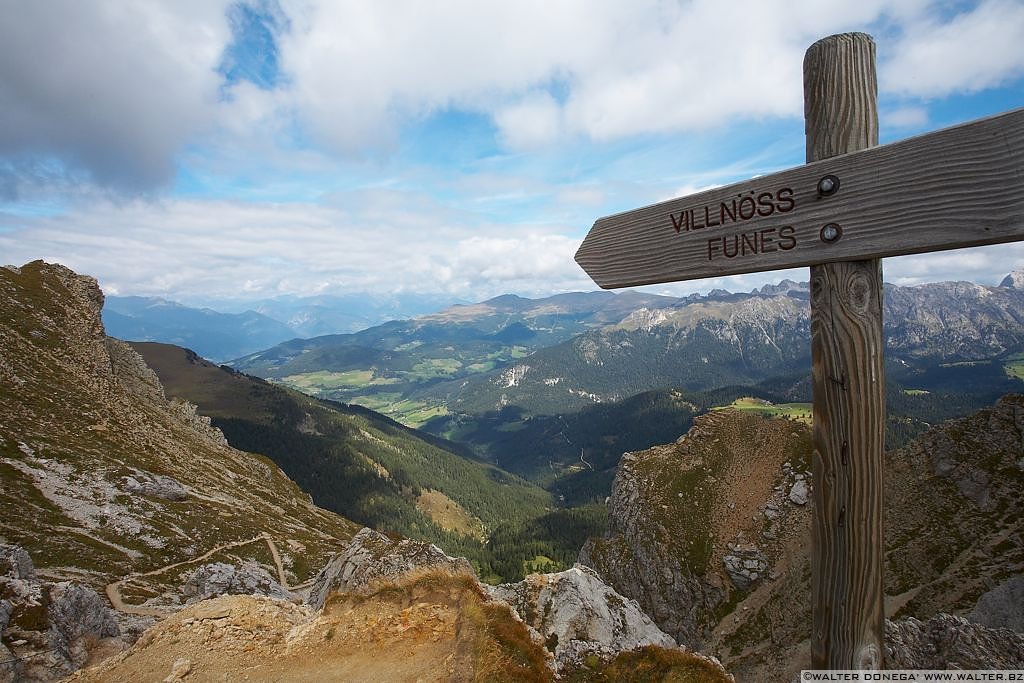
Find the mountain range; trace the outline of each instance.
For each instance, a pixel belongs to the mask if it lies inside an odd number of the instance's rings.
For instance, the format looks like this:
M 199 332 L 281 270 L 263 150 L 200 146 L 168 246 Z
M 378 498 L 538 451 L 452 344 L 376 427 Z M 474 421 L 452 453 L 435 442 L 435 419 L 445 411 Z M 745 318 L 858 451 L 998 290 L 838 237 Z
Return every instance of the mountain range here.
M 811 445 L 807 406 L 757 398 L 750 393 L 801 389 L 795 375 L 752 385 L 658 389 L 564 413 L 526 415 L 512 403 L 492 415 L 463 416 L 461 444 L 412 429 L 367 409 L 306 395 L 204 360 L 187 349 L 157 343 L 128 344 L 107 336 L 100 316 L 104 298 L 94 280 L 58 266 L 35 262 L 0 272 L 0 675 L 47 682 L 104 659 L 73 680 L 176 680 L 249 675 L 277 680 L 364 675 L 375 679 L 598 680 L 729 680 L 718 660 L 681 651 L 673 643 L 718 656 L 742 680 L 786 679 L 807 662 Z M 990 292 L 986 345 L 978 360 L 910 347 L 890 367 L 907 386 L 892 395 L 901 411 L 915 401 L 965 417 L 925 426 L 886 456 L 886 663 L 904 668 L 1024 667 L 1024 623 L 1018 600 L 1024 563 L 1020 502 L 1024 468 L 1024 398 L 1011 394 L 978 411 L 968 407 L 1004 382 L 1019 387 L 1016 352 L 1005 334 L 1014 305 L 1006 293 Z M 947 326 L 966 319 L 981 326 L 979 311 L 922 307 Z M 568 499 L 607 476 L 610 498 Z M 493 587 L 480 582 L 566 568 L 577 556 L 584 565 Z M 434 540 L 470 556 L 470 562 L 404 535 Z M 514 465 L 543 488 L 495 466 L 495 458 Z M 979 339 L 962 322 L 945 341 Z
M 734 384 L 753 384 L 776 377 L 806 373 L 809 363 L 809 309 L 807 285 L 786 281 L 746 294 L 714 293 L 677 299 L 637 293 L 575 293 L 533 300 L 508 295 L 475 305 L 459 306 L 408 321 L 395 321 L 356 333 L 295 340 L 231 361 L 232 367 L 328 397 L 367 405 L 402 419 L 410 406 L 476 414 L 515 405 L 532 414 L 555 414 L 602 402 L 615 401 L 646 390 L 669 387 L 703 390 Z M 1021 319 L 1024 308 L 1024 290 L 1011 286 L 988 287 L 969 283 L 939 283 L 913 287 L 885 286 L 884 320 L 888 355 L 905 363 L 979 361 L 1009 357 L 1024 350 Z
M 714 292 L 680 299 L 632 292 L 572 293 L 534 300 L 509 295 L 472 305 L 459 305 L 416 319 L 391 322 L 355 333 L 293 340 L 230 362 L 234 368 L 320 397 L 363 405 L 470 448 L 480 457 L 545 487 L 565 506 L 602 500 L 607 496 L 621 452 L 646 448 L 687 430 L 693 415 L 751 396 L 774 404 L 801 405 L 811 400 L 808 284 L 785 281 L 747 293 Z M 1024 289 L 1016 286 L 1021 277 L 1008 276 L 998 288 L 966 283 L 938 283 L 912 287 L 886 285 L 884 302 L 888 391 L 888 444 L 898 448 L 933 423 L 987 406 L 1004 393 L 1020 390 L 1024 353 Z
M 157 341 L 186 347 L 211 360 L 222 361 L 264 349 L 288 339 L 356 331 L 394 319 L 407 318 L 431 312 L 451 303 L 452 297 L 411 294 L 383 296 L 368 294 L 326 295 L 302 297 L 291 295 L 259 300 L 219 300 L 214 303 L 216 310 L 207 306 L 195 307 L 157 297 L 125 296 L 106 296 L 103 312 L 104 323 L 111 336 L 132 341 Z

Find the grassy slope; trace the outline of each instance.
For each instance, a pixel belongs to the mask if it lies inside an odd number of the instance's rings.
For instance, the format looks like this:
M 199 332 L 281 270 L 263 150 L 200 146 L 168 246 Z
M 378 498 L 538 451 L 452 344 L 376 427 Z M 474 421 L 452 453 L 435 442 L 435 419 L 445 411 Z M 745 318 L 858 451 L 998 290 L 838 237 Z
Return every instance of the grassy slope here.
M 188 422 L 163 401 L 129 392 L 113 373 L 114 362 L 105 343 L 97 305 L 102 298 L 94 283 L 64 269 L 35 262 L 16 271 L 0 268 L 0 464 L 0 540 L 25 546 L 37 565 L 56 577 L 83 580 L 99 588 L 110 578 L 190 559 L 219 545 L 269 533 L 281 547 L 297 548 L 285 560 L 296 583 L 318 569 L 338 540 L 348 538 L 356 527 L 349 521 L 311 505 L 303 492 L 266 458 L 228 448 Z M 141 473 L 172 477 L 189 491 L 185 500 L 173 501 L 132 491 L 126 480 Z

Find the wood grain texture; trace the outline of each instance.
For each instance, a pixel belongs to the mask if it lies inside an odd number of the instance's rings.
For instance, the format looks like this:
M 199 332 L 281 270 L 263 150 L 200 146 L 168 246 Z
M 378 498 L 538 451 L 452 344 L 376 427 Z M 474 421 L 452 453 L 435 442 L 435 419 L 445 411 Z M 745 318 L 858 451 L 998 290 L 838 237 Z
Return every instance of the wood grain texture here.
M 814 518 L 812 524 L 812 667 L 823 669 L 880 669 L 883 665 L 884 606 L 883 599 L 883 462 L 885 415 L 884 341 L 882 329 L 882 277 L 879 259 L 817 265 L 811 268 L 812 375 L 814 396 L 813 453 L 812 457 Z M 808 161 L 877 144 L 877 115 L 874 41 L 865 34 L 843 34 L 817 42 L 807 51 L 804 64 L 805 112 Z M 903 216 L 892 213 L 883 228 L 898 231 Z
M 841 156 L 822 158 L 845 147 L 825 142 L 815 163 L 599 219 L 577 252 L 576 260 L 601 288 L 614 288 L 812 265 L 821 262 L 865 259 L 1024 240 L 1024 108 L 1007 113 L 863 151 L 854 151 L 869 137 L 877 138 L 877 123 L 869 121 L 843 121 L 844 127 L 863 126 Z M 723 218 L 719 204 L 768 192 L 776 193 L 781 188 L 793 189 L 794 210 L 693 230 L 675 229 L 674 221 L 690 210 L 701 225 L 705 206 L 713 223 Z M 792 226 L 795 247 L 730 258 L 721 257 L 721 249 L 709 260 L 708 241 L 714 239 L 734 240 L 741 234 Z M 807 114 L 826 121 L 856 108 L 852 100 L 845 103 L 817 104 Z M 840 190 L 832 196 L 818 196 L 817 180 L 831 174 L 840 178 Z M 843 226 L 843 237 L 830 245 L 819 239 L 822 226 L 832 221 Z

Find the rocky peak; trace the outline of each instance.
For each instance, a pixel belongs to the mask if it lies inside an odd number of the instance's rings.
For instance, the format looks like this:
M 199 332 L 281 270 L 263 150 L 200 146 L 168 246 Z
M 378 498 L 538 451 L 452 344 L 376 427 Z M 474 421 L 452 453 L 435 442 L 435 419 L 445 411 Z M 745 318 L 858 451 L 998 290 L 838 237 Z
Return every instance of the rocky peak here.
M 790 516 L 806 516 L 806 506 L 794 503 L 786 494 L 806 469 L 810 451 L 810 435 L 806 425 L 728 410 L 696 417 L 692 429 L 675 443 L 622 456 L 609 503 L 609 531 L 604 539 L 590 539 L 580 553 L 580 563 L 595 568 L 600 576 L 623 595 L 634 598 L 662 629 L 690 648 L 701 649 L 712 636 L 716 612 L 724 601 L 738 599 L 770 577 L 776 560 L 791 550 L 783 530 Z
M 1024 289 L 1024 269 L 1016 270 L 1007 275 L 1000 283 L 998 287 L 1017 289 Z
M 620 652 L 633 650 L 648 644 L 674 649 L 676 641 L 658 628 L 633 600 L 624 597 L 602 581 L 592 569 L 579 565 L 560 573 L 527 576 L 523 581 L 487 588 L 491 597 L 508 603 L 530 627 L 534 629 L 554 656 L 559 669 L 580 665 L 585 655 L 594 654 L 605 659 L 611 659 Z
M 766 296 L 788 295 L 795 292 L 809 292 L 809 282 L 798 283 L 788 279 L 785 279 L 776 284 L 767 284 L 758 289 L 754 289 L 751 293 Z

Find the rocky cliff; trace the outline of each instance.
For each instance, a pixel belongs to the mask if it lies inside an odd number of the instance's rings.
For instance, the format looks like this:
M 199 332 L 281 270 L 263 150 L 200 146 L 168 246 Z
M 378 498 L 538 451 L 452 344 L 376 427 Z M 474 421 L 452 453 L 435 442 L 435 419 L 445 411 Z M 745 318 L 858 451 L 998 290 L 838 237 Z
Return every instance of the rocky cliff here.
M 696 649 L 712 647 L 729 634 L 736 623 L 729 617 L 742 597 L 762 593 L 764 584 L 786 583 L 790 574 L 800 575 L 809 540 L 802 531 L 807 528 L 806 490 L 809 477 L 810 433 L 802 423 L 764 418 L 735 411 L 717 411 L 698 417 L 689 433 L 673 444 L 623 456 L 609 503 L 609 533 L 604 539 L 591 539 L 582 550 L 580 562 L 596 569 L 615 589 L 636 600 L 659 625 L 685 645 Z
M 635 599 L 661 627 L 684 644 L 716 653 L 740 680 L 768 680 L 763 676 L 790 675 L 809 664 L 810 589 L 809 431 L 799 423 L 726 411 L 698 417 L 692 430 L 677 443 L 623 456 L 610 502 L 610 529 L 606 538 L 590 540 L 579 558 L 622 594 Z M 886 610 L 893 639 L 892 661 L 927 668 L 959 638 L 966 649 L 947 661 L 1015 661 L 1024 666 L 1024 653 L 990 629 L 1020 627 L 1019 606 L 1014 604 L 1024 566 L 1022 516 L 1024 468 L 1024 396 L 1007 396 L 990 409 L 934 427 L 908 447 L 886 455 Z M 977 621 L 967 629 L 946 613 L 965 616 Z
M 315 507 L 306 495 L 266 458 L 228 448 L 219 432 L 185 402 L 168 402 L 157 378 L 129 346 L 105 336 L 100 317 L 103 296 L 94 279 L 37 260 L 20 268 L 0 267 L 0 542 L 28 549 L 40 578 L 56 585 L 68 580 L 106 595 L 123 612 L 160 615 L 182 602 L 181 575 L 206 561 L 253 561 L 284 584 L 302 584 L 357 527 L 343 518 Z M 38 643 L 25 636 L 10 638 L 11 628 L 32 631 L 32 610 L 17 602 L 9 616 L 3 643 L 18 657 L 35 657 Z

